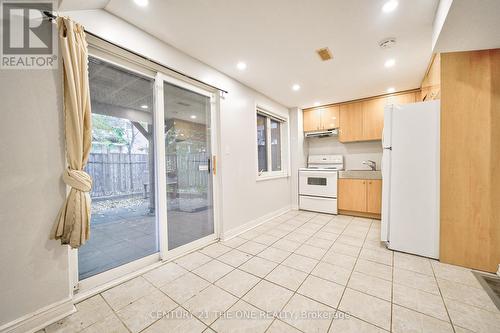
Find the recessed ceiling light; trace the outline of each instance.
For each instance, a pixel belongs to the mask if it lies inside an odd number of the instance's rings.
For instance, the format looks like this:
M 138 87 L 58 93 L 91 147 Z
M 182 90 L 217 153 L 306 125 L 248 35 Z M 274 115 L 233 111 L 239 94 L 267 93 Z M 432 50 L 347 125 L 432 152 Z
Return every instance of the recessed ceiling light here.
M 301 89 L 299 88 L 301 88 L 299 84 L 295 84 L 292 86 L 292 90 L 297 91 Z
M 147 6 L 149 2 L 149 0 L 135 0 L 133 1 L 137 4 L 136 5 L 143 7 Z
M 394 11 L 398 6 L 398 1 L 394 0 L 389 0 L 384 4 L 382 8 L 383 12 L 387 12 L 386 13 Z
M 198 117 L 195 115 L 191 115 L 190 117 L 191 119 L 195 119 Z
M 318 106 L 322 103 L 319 102 L 314 102 L 314 106 Z
M 141 105 L 140 107 L 143 109 L 148 109 L 148 105 Z
M 394 66 L 396 62 L 395 59 L 389 59 L 385 61 L 384 66 L 387 68 L 389 68 Z
M 238 62 L 237 64 L 237 68 L 240 70 L 245 70 L 247 68 L 247 64 L 244 62 Z
M 387 93 L 394 93 L 395 92 L 395 88 L 394 87 L 390 87 L 387 89 Z

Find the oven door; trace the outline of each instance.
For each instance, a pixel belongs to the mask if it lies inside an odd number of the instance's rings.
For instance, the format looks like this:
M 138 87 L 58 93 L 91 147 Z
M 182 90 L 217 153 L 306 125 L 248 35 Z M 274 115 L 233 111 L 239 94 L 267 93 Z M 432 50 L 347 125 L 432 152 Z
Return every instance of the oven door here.
M 299 194 L 302 195 L 316 196 L 333 198 L 337 197 L 337 171 L 324 171 L 304 170 L 299 171 Z

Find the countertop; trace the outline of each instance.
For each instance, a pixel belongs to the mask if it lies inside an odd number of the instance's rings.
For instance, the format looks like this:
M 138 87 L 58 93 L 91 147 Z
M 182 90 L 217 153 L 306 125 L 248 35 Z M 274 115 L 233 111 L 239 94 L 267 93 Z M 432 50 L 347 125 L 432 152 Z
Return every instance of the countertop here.
M 382 179 L 382 174 L 380 170 L 373 171 L 369 170 L 347 170 L 345 171 L 339 171 L 338 176 L 342 179 Z

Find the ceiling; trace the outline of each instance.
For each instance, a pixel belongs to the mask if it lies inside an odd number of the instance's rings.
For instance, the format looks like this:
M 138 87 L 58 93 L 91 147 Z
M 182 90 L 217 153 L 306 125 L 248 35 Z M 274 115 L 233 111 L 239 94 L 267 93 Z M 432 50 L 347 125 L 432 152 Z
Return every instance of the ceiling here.
M 381 8 L 387 0 L 251 0 L 197 0 L 195 7 L 192 1 L 178 0 L 149 0 L 149 6 L 139 7 L 131 0 L 113 0 L 107 1 L 93 0 L 92 6 L 104 6 L 105 10 L 129 22 L 173 46 L 287 106 L 310 107 L 316 102 L 323 104 L 348 100 L 385 93 L 388 87 L 393 87 L 398 91 L 419 87 L 432 53 L 433 22 L 438 0 L 400 0 L 397 9 L 390 13 L 384 13 Z M 333 54 L 333 60 L 322 62 L 314 50 L 328 46 Z M 381 40 L 388 37 L 397 37 L 396 47 L 381 49 L 378 45 Z M 396 59 L 396 65 L 389 69 L 384 67 L 384 62 L 390 58 Z M 237 70 L 236 65 L 240 61 L 247 63 L 247 69 L 243 71 Z M 70 0 L 64 0 L 62 9 L 72 9 Z M 292 91 L 291 86 L 297 83 L 302 87 L 299 91 Z
M 500 0 L 481 0 L 480 6 L 477 1 L 463 0 L 447 0 L 442 2 L 450 7 L 444 10 L 445 19 L 436 37 L 436 41 L 434 49 L 435 52 L 449 52 L 500 48 Z
M 91 57 L 89 62 L 90 92 L 93 112 L 146 123 L 151 124 L 153 117 L 153 103 L 154 81 L 150 79 L 105 62 L 96 58 Z M 164 89 L 165 119 L 179 119 L 194 123 L 207 124 L 207 116 L 210 106 L 210 101 L 208 97 L 196 93 L 165 82 Z

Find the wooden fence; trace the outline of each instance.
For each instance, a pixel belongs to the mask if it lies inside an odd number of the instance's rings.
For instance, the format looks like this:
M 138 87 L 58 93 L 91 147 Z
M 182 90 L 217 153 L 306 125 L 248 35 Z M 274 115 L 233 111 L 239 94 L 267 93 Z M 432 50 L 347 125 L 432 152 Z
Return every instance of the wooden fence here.
M 96 198 L 111 198 L 115 197 L 139 195 L 148 196 L 151 189 L 150 182 L 150 166 L 148 154 L 109 152 L 91 152 L 86 170 L 93 179 L 93 185 L 91 193 L 91 197 Z M 208 155 L 205 153 L 189 153 L 185 154 L 168 154 L 166 157 L 167 181 L 170 188 L 174 187 L 175 191 L 190 192 L 199 192 L 203 191 L 207 188 L 209 179 L 208 175 L 207 164 Z

